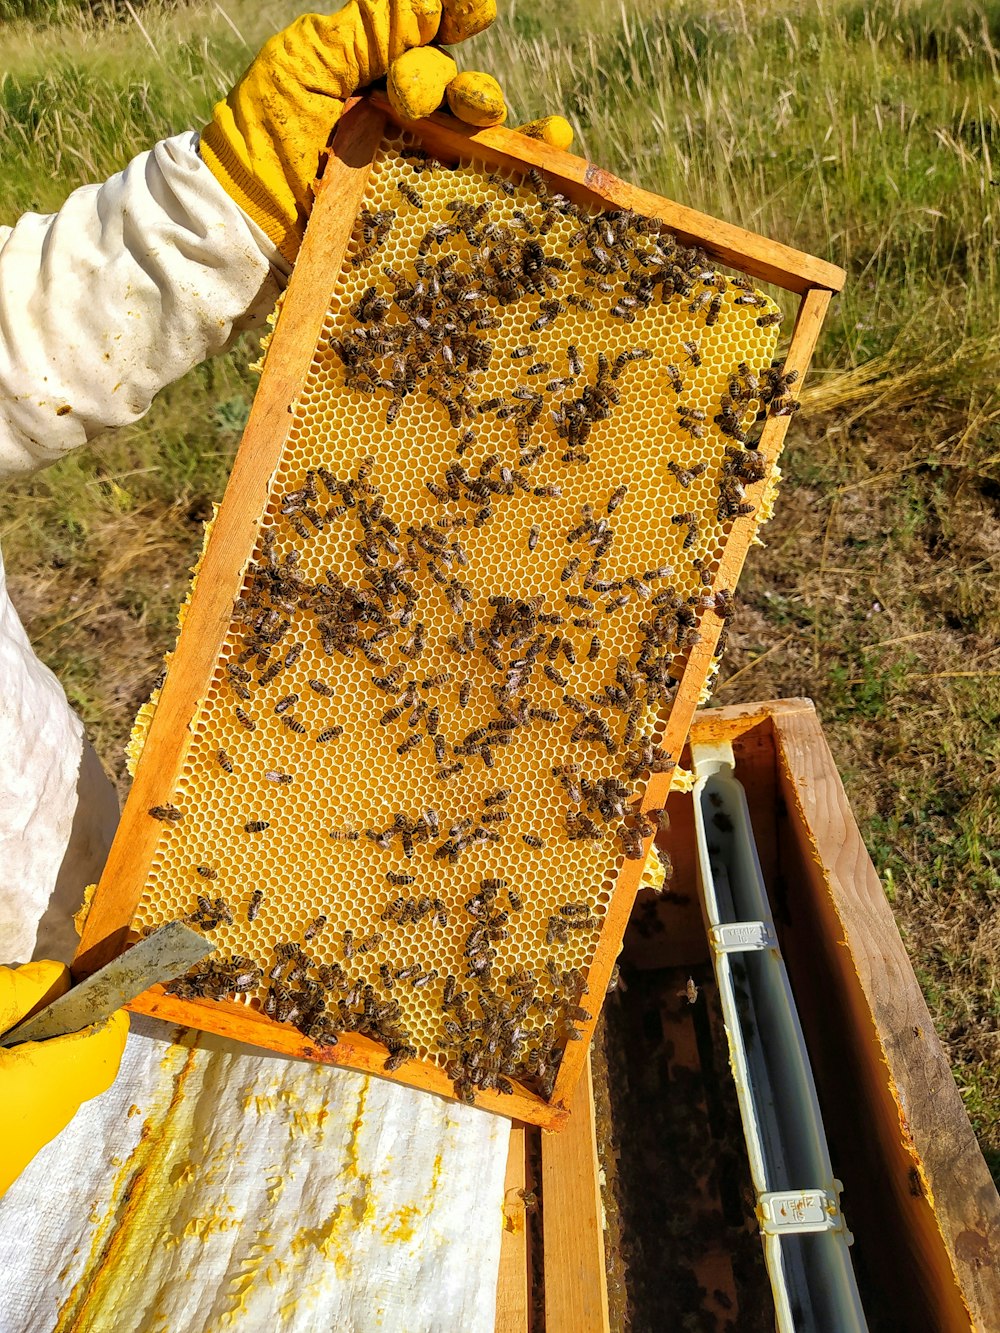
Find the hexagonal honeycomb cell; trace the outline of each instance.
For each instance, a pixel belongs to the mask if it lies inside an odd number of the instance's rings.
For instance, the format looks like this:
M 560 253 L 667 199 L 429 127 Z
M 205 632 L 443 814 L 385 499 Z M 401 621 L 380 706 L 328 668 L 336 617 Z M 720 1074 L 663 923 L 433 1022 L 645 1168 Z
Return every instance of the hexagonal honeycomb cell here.
M 471 160 L 445 166 L 396 133 L 382 142 L 270 495 L 254 557 L 169 808 L 134 924 L 140 931 L 186 916 L 210 932 L 222 959 L 176 983 L 178 995 L 236 996 L 323 1042 L 354 1029 L 386 1042 L 390 1070 L 411 1057 L 445 1067 L 463 1098 L 518 1082 L 548 1097 L 563 1048 L 585 1016 L 586 979 L 619 870 L 652 830 L 637 810 L 650 770 L 670 766 L 656 741 L 701 614 L 714 601 L 713 574 L 732 524 L 754 522 L 743 488 L 763 474 L 749 431 L 761 411 L 781 405 L 787 386 L 772 363 L 780 318 L 774 302 L 635 214 L 584 208 L 559 194 L 536 173 L 496 173 Z

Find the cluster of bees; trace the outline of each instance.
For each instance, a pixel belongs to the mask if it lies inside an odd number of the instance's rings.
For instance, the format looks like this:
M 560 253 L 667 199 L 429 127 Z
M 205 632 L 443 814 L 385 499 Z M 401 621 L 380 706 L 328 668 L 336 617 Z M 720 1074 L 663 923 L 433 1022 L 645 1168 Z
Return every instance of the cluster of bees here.
M 700 250 L 679 245 L 656 220 L 624 210 L 596 213 L 555 192 L 533 171 L 536 212 L 451 199 L 444 219 L 428 225 L 405 272 L 387 265 L 384 283 L 367 287 L 330 343 L 349 389 L 385 402 L 388 425 L 416 393 L 435 402 L 457 436 L 455 459 L 424 483 L 439 512 L 431 521 L 407 521 L 373 480 L 378 461 L 368 456 L 346 478 L 318 465 L 276 499 L 274 526 L 266 526 L 234 614 L 239 643 L 223 665 L 235 720 L 248 733 L 258 728 L 262 706 L 305 743 L 327 746 L 345 733 L 335 716 L 307 726 L 296 705 L 338 699 L 337 684 L 318 677 L 261 703 L 262 692 L 296 665 L 305 629 L 331 662 L 362 658 L 386 704 L 374 721 L 392 734 L 397 756 L 427 755 L 443 788 L 494 767 L 504 748 L 537 731 L 577 748 L 581 758 L 550 769 L 566 800 L 562 828 L 568 842 L 607 841 L 625 858 L 641 860 L 662 812 L 639 812 L 636 784 L 674 765 L 656 739 L 655 722 L 677 689 L 683 656 L 697 641 L 700 612 L 714 608 L 727 630 L 736 606 L 731 592 L 711 593 L 712 572 L 698 560 L 704 596 L 683 597 L 670 564 L 612 577 L 616 513 L 634 484 L 626 479 L 567 526 L 556 609 L 545 596 L 491 595 L 477 617 L 464 534 L 486 527 L 516 497 L 558 501 L 562 487 L 531 475 L 556 436 L 559 464 L 586 468 L 595 424 L 611 419 L 630 369 L 654 357 L 642 344 L 588 361 L 573 341 L 555 358 L 530 341 L 572 310 L 601 311 L 628 327 L 650 305 L 681 302 L 709 328 L 719 320 L 724 296 L 757 309 L 768 304 L 749 280 L 718 275 Z M 258 990 L 262 1011 L 325 1046 L 354 1031 L 384 1043 L 390 1072 L 418 1053 L 396 994 L 403 987 L 437 996 L 441 1048 L 458 1096 L 470 1102 L 480 1090 L 510 1093 L 518 1081 L 550 1096 L 563 1049 L 586 1020 L 584 975 L 549 958 L 539 975 L 524 967 L 497 977 L 498 950 L 524 900 L 502 878 L 486 878 L 465 905 L 464 974 L 369 961 L 386 934 L 429 920 L 446 929 L 457 913 L 433 894 L 396 895 L 381 910 L 381 929 L 357 940 L 348 928 L 334 942 L 341 961 L 321 963 L 304 947 L 327 929 L 319 916 L 298 941 L 278 941 L 269 969 L 241 956 L 201 965 L 171 987 L 180 996 L 220 999 Z M 513 838 L 539 851 L 545 840 L 536 829 L 510 829 L 509 791 L 500 787 L 452 821 L 430 808 L 396 813 L 386 825 L 328 829 L 332 841 L 369 843 L 394 857 L 456 864 L 471 851 Z M 713 422 L 728 441 L 720 474 L 717 517 L 721 523 L 752 512 L 744 491 L 765 474 L 748 419 L 795 409 L 787 393 L 797 377 L 776 364 L 761 373 L 739 364 Z M 294 546 L 278 554 L 283 523 L 304 544 L 349 525 L 361 577 L 331 567 L 309 578 Z M 506 394 L 489 392 L 503 310 L 527 299 L 537 311 L 525 342 L 509 353 L 523 380 Z M 680 429 L 696 441 L 706 437 L 707 412 L 685 400 L 687 370 L 702 364 L 699 343 L 683 341 L 684 363 L 665 367 Z M 544 921 L 547 949 L 599 931 L 602 921 L 588 902 L 569 902 Z M 353 269 L 376 262 L 397 223 L 395 209 L 363 210 Z M 421 670 L 429 635 L 427 597 L 454 619 L 445 669 Z M 488 418 L 510 424 L 518 462 L 491 453 L 474 465 L 467 458 Z M 611 656 L 604 622 L 626 607 L 634 613 L 635 651 Z M 224 898 L 199 895 L 191 921 L 208 931 L 234 920 Z M 573 689 L 573 670 L 581 661 L 606 667 L 600 689 Z M 671 515 L 688 551 L 699 539 L 694 511 Z M 488 702 L 468 729 L 452 724 L 485 684 Z M 682 490 L 691 487 L 708 465 L 667 463 Z M 415 147 L 404 151 L 418 179 L 443 165 Z M 424 211 L 421 187 L 398 182 L 399 208 Z M 615 774 L 596 777 L 585 768 L 591 751 L 614 761 Z M 418 876 L 396 868 L 385 872 L 387 886 L 408 890 Z M 556 254 L 545 238 L 568 218 L 574 229 Z M 566 290 L 572 266 L 582 269 L 588 295 Z M 176 806 L 156 806 L 148 813 L 168 823 L 184 818 Z M 277 787 L 292 781 L 292 775 L 270 768 L 263 777 Z M 544 529 L 536 522 L 527 533 L 527 551 L 534 552 Z M 268 834 L 268 818 L 244 822 L 246 833 Z M 489 178 L 509 200 L 517 187 L 496 175 Z M 256 889 L 245 915 L 253 922 L 264 898 Z M 217 765 L 232 774 L 232 757 L 219 748 Z M 755 319 L 763 327 L 781 318 L 768 312 Z M 444 248 L 455 238 L 469 246 L 460 252 Z
M 586 980 L 578 969 L 560 970 L 552 958 L 547 959 L 544 978 L 521 966 L 504 977 L 500 994 L 492 973 L 498 952 L 494 946 L 507 938 L 509 913 L 523 910 L 523 897 L 510 890 L 506 879 L 492 877 L 481 880 L 479 892 L 464 905 L 474 922 L 465 939 L 464 955 L 468 963 L 467 977 L 475 981 L 474 1009 L 469 1002 L 469 993 L 460 991 L 449 976 L 442 996 L 443 1035 L 438 1044 L 448 1057 L 446 1071 L 460 1100 L 472 1103 L 477 1090 L 512 1094 L 514 1080 L 537 1088 L 543 1097 L 550 1099 L 563 1050 L 569 1041 L 581 1039 L 577 1025 L 593 1016 L 578 1003 L 587 990 Z M 586 905 L 570 903 L 565 922 L 591 916 Z M 508 909 L 499 907 L 499 898 L 506 890 Z

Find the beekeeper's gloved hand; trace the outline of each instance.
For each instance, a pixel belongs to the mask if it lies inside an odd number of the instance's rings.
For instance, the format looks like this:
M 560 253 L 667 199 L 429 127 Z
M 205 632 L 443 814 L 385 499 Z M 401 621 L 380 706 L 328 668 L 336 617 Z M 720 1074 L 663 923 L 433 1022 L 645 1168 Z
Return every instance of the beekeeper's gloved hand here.
M 121 1010 L 106 1021 L 73 1034 L 0 1050 L 0 1196 L 4 1193 L 38 1151 L 67 1125 L 82 1103 L 102 1093 L 111 1085 L 118 1071 L 129 1026 L 128 1014 Z M 16 969 L 0 967 L 0 1033 L 6 1032 L 37 1006 L 42 1007 L 70 988 L 69 970 L 59 962 L 38 961 Z
M 502 92 L 491 76 L 469 72 L 459 75 L 452 57 L 429 43 L 455 44 L 487 28 L 496 15 L 496 0 L 351 0 L 334 16 L 304 15 L 269 40 L 224 102 L 219 103 L 201 137 L 200 156 L 233 199 L 259 225 L 288 260 L 295 259 L 312 203 L 312 187 L 324 149 L 346 99 L 373 81 L 388 75 L 387 92 L 396 110 L 409 119 L 419 119 L 438 108 L 446 96 L 452 113 L 479 127 L 502 123 L 507 116 Z M 569 147 L 573 132 L 565 120 L 555 115 L 522 127 L 522 131 L 562 149 Z

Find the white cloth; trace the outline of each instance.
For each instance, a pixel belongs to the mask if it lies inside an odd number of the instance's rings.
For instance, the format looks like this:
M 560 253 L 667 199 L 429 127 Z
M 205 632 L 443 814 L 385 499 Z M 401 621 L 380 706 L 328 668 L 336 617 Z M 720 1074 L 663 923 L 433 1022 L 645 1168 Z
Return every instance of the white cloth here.
M 135 1019 L 119 1078 L 30 1164 L 0 1202 L 0 1333 L 46 1333 L 58 1327 L 122 1333 L 206 1333 L 216 1329 L 428 1333 L 493 1329 L 508 1121 L 357 1074 L 249 1053 L 244 1046 Z M 288 270 L 265 237 L 230 200 L 197 155 L 197 137 L 187 133 L 158 145 L 104 185 L 77 190 L 54 217 L 27 216 L 0 234 L 0 478 L 25 475 L 111 427 L 140 417 L 158 390 L 264 318 Z M 75 939 L 69 919 L 86 884 L 98 878 L 117 819 L 115 796 L 58 682 L 34 654 L 8 595 L 0 566 L 0 962 L 72 955 Z

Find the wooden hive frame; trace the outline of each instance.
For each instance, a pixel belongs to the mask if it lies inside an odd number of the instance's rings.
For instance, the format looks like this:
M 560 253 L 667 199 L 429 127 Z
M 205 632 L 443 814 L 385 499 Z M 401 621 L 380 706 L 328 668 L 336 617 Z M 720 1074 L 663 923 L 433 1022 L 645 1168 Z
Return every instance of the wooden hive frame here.
M 87 975 L 124 949 L 161 831 L 146 811 L 169 798 L 193 737 L 192 718 L 211 681 L 292 421 L 292 410 L 307 373 L 328 307 L 332 275 L 340 271 L 384 130 L 398 119 L 378 94 L 352 101 L 338 125 L 311 219 L 267 356 L 263 375 L 190 601 L 179 646 L 166 677 L 117 835 L 85 924 L 74 973 Z M 696 244 L 717 261 L 800 297 L 785 367 L 804 379 L 829 302 L 845 279 L 835 266 L 628 185 L 590 163 L 504 128 L 474 132 L 445 114 L 404 126 L 426 149 L 445 161 L 473 158 L 491 168 L 542 169 L 550 181 L 575 202 L 653 215 L 684 244 Z M 384 1047 L 357 1033 L 344 1033 L 335 1048 L 317 1046 L 290 1026 L 277 1023 L 245 1005 L 224 1001 L 182 1000 L 155 986 L 132 1004 L 132 1009 L 291 1055 L 383 1074 Z M 568 1045 L 550 1102 L 517 1086 L 513 1096 L 477 1092 L 477 1104 L 512 1117 L 556 1129 L 568 1116 L 570 1096 L 583 1069 L 596 1015 L 581 1027 L 583 1040 Z M 723 621 L 713 615 L 688 657 L 662 743 L 669 754 L 679 754 L 711 665 Z M 638 886 L 643 862 L 628 860 L 619 875 L 588 978 L 591 996 L 604 994 Z M 735 587 L 753 533 L 752 525 L 734 525 L 724 547 L 716 586 Z M 442 1069 L 412 1060 L 392 1075 L 397 1081 L 447 1096 L 452 1083 Z M 773 416 L 764 425 L 759 449 L 770 466 L 780 452 L 789 418 Z M 670 786 L 669 773 L 650 779 L 641 808 L 662 806 Z M 759 499 L 764 482 L 747 489 L 751 498 Z

